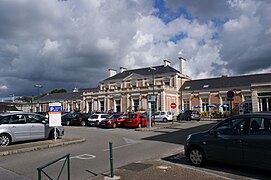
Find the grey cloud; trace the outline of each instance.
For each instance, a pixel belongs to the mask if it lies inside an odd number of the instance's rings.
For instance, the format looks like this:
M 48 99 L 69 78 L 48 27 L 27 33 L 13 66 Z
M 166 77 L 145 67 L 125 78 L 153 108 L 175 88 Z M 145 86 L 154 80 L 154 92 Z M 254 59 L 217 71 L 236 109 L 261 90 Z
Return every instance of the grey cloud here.
M 135 23 L 132 22 L 139 16 L 150 13 L 151 9 L 151 2 L 139 1 L 107 1 L 101 5 L 102 2 L 74 1 L 24 1 L 20 2 L 11 0 L 4 0 L 0 2 L 0 61 L 1 65 L 0 69 L 1 83 L 8 87 L 7 91 L 0 91 L 0 97 L 5 96 L 12 91 L 15 94 L 33 94 L 33 84 L 44 84 L 44 91 L 58 87 L 70 90 L 74 87 L 96 87 L 102 79 L 107 78 L 108 72 L 108 68 L 122 66 L 122 62 L 133 36 L 135 32 Z M 113 42 L 111 51 L 105 46 L 97 46 L 98 42 L 107 38 Z M 53 47 L 45 47 L 47 42 Z M 17 47 L 16 51 L 12 52 L 12 47 Z
M 172 41 L 170 47 L 167 43 L 169 38 L 180 33 L 178 22 L 186 22 L 188 27 L 193 28 L 189 21 L 177 21 L 172 24 L 165 24 L 156 17 L 152 16 L 153 10 L 153 1 L 140 0 L 136 1 L 116 0 L 100 1 L 51 1 L 45 0 L 35 1 L 27 0 L 23 1 L 9 0 L 1 0 L 0 5 L 0 85 L 9 89 L 0 89 L 0 98 L 9 94 L 22 95 L 34 95 L 38 92 L 33 86 L 41 83 L 44 87 L 41 91 L 46 92 L 56 88 L 63 88 L 70 90 L 75 87 L 81 88 L 96 87 L 101 80 L 108 77 L 108 68 L 114 68 L 118 71 L 120 66 L 127 66 L 127 68 L 136 68 L 162 64 L 162 59 L 169 59 L 177 70 L 178 68 L 178 53 L 182 50 L 188 55 L 183 55 L 195 59 L 198 47 L 193 49 L 180 40 L 175 45 Z M 226 30 L 224 26 L 211 32 L 217 31 L 219 38 L 213 40 L 208 37 L 208 41 L 212 41 L 216 43 L 209 43 L 210 46 L 222 46 L 219 53 L 221 60 L 226 63 L 219 64 L 213 63 L 214 70 L 199 68 L 203 65 L 194 65 L 199 72 L 195 72 L 190 76 L 210 71 L 210 75 L 219 75 L 219 70 L 214 67 L 219 67 L 223 72 L 234 73 L 243 73 L 252 72 L 270 67 L 269 58 L 271 25 L 270 20 L 270 2 L 262 1 L 257 10 L 250 18 L 255 21 L 251 29 L 232 32 Z M 186 7 L 200 25 L 207 23 L 213 18 L 228 19 L 227 22 L 240 18 L 245 13 L 229 6 L 226 1 L 209 0 L 211 1 L 168 0 L 165 4 L 174 10 L 182 6 Z M 136 47 L 134 37 L 139 30 L 143 35 L 148 34 L 153 35 L 154 40 L 141 47 Z M 152 17 L 148 20 L 141 20 L 147 17 Z M 188 32 L 193 30 L 183 28 Z M 200 62 L 199 59 L 193 62 Z M 188 63 L 193 63 L 188 59 Z

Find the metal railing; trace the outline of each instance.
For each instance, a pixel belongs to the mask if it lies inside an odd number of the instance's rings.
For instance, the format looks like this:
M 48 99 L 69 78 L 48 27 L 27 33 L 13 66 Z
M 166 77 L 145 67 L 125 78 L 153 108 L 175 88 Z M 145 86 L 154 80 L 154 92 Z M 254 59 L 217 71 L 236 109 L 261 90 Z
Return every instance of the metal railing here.
M 62 167 L 58 175 L 57 180 L 59 180 L 65 166 L 67 163 L 67 179 L 70 180 L 70 154 L 68 154 L 66 155 L 61 157 L 40 167 L 37 168 L 38 174 L 38 180 L 41 180 L 42 174 L 43 173 L 48 179 L 53 180 L 44 170 L 46 168 L 53 164 L 58 162 L 59 161 L 63 159 L 65 159 L 63 163 Z

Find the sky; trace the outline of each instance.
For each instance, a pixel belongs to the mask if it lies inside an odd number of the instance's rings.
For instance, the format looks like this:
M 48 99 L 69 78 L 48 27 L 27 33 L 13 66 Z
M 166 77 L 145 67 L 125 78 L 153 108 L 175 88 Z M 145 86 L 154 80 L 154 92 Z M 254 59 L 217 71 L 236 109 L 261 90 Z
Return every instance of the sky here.
M 100 82 L 109 76 L 108 68 L 115 69 L 119 72 L 120 67 L 131 69 L 162 65 L 165 59 L 170 61 L 172 66 L 179 71 L 179 62 L 178 57 L 186 58 L 184 73 L 194 79 L 198 79 L 228 75 L 236 75 L 271 72 L 271 1 L 267 0 L 38 0 L 0 0 L 0 97 L 7 97 L 12 94 L 16 96 L 30 96 L 48 92 L 54 89 L 65 89 L 71 92 L 73 88 L 96 88 Z M 36 84 L 43 85 L 42 89 L 34 88 Z

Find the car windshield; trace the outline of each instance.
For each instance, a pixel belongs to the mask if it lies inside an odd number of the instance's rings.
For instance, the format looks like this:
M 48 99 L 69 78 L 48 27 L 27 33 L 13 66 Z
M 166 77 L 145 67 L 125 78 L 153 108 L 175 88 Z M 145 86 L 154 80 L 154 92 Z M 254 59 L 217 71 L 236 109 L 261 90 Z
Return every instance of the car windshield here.
M 128 118 L 136 118 L 137 114 L 130 114 L 129 113 Z
M 190 111 L 186 111 L 182 114 L 189 114 L 193 111 L 188 110 Z
M 91 115 L 90 118 L 93 119 L 97 119 L 98 117 L 98 115 Z
M 107 119 L 115 119 L 119 117 L 119 114 L 114 114 L 108 117 L 110 118 Z
M 4 119 L 4 116 L 0 116 L 0 124 L 2 124 Z

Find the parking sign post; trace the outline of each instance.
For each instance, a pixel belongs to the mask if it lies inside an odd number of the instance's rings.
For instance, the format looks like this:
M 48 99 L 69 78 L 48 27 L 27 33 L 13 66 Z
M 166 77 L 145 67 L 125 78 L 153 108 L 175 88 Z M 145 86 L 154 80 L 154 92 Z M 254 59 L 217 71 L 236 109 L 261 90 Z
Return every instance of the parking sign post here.
M 57 132 L 56 129 L 57 126 L 61 126 L 61 104 L 59 103 L 49 103 L 49 127 L 54 127 L 54 138 L 56 143 Z
M 171 113 L 174 114 L 175 114 L 177 105 L 175 105 L 177 104 L 173 102 L 173 104 L 172 102 L 170 106 L 171 108 Z M 172 118 L 172 125 L 174 122 L 174 118 Z M 174 117 L 174 116 L 173 115 L 173 117 Z
M 149 114 L 148 118 L 149 116 L 147 126 L 149 128 L 151 128 L 151 122 L 152 112 L 154 112 L 152 109 L 152 103 L 155 102 L 155 96 L 148 96 L 148 114 Z M 155 114 L 153 114 L 154 118 L 154 122 L 155 120 Z

